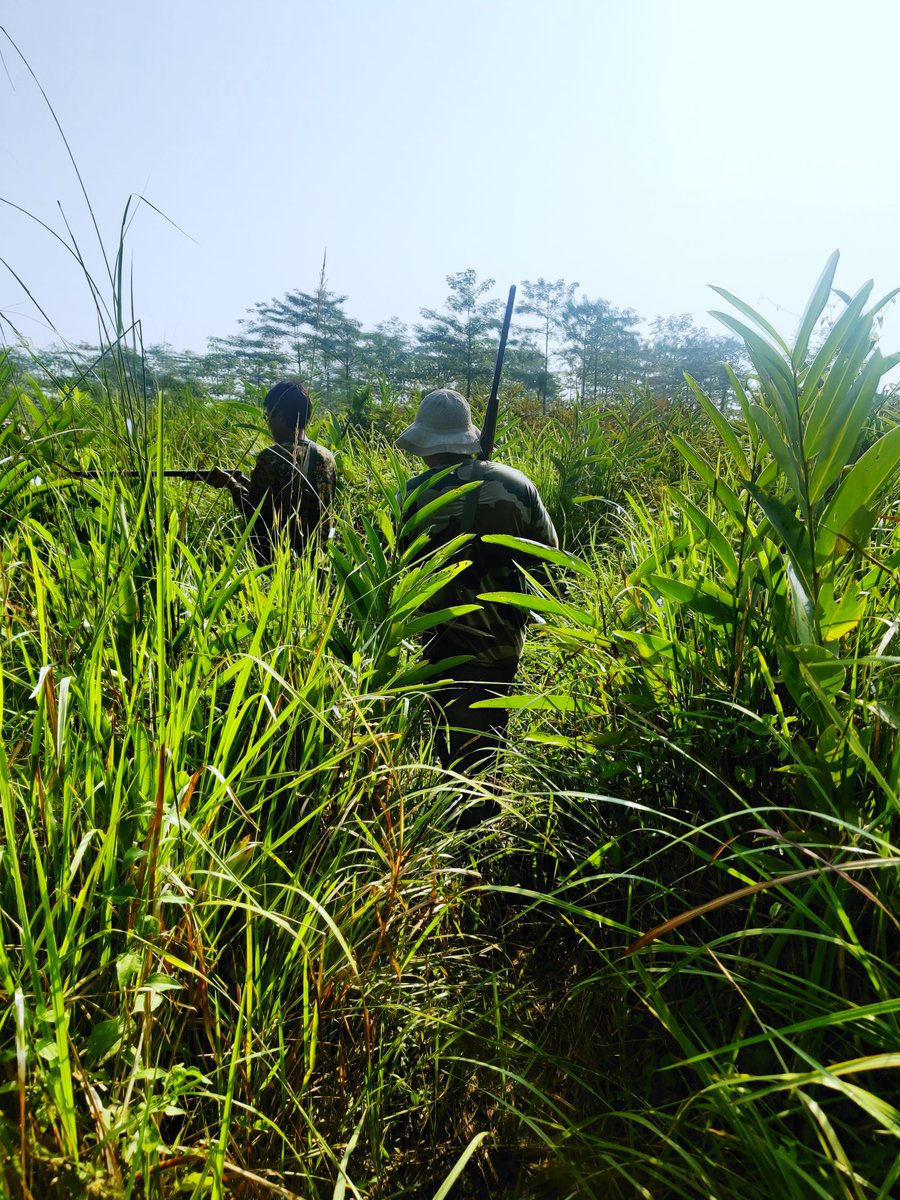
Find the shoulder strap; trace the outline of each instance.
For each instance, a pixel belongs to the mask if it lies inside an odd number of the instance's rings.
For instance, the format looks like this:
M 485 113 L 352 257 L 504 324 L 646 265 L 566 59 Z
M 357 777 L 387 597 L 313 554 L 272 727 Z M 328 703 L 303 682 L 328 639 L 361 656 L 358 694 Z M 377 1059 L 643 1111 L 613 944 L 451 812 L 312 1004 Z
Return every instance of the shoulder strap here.
M 304 481 L 308 486 L 312 486 L 309 479 L 310 465 L 312 453 L 312 441 L 307 439 L 306 451 L 304 457 L 301 472 Z
M 480 488 L 479 486 L 471 489 L 464 498 L 464 503 L 460 521 L 461 533 L 474 534 L 475 519 Z M 480 485 L 482 481 L 478 481 Z

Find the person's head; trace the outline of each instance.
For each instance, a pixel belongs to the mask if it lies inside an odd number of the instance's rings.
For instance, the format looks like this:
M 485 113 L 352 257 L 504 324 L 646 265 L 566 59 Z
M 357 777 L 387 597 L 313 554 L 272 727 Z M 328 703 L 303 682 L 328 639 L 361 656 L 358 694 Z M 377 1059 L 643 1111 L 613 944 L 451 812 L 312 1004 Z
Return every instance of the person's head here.
M 297 378 L 282 380 L 268 391 L 264 400 L 264 404 L 270 430 L 274 439 L 281 442 L 288 442 L 304 431 L 309 419 L 311 407 L 311 400 L 302 382 Z
M 429 461 L 444 455 L 457 456 L 475 455 L 481 451 L 481 431 L 473 425 L 469 404 L 459 392 L 445 388 L 426 395 L 421 401 L 414 422 L 398 436 L 395 443 L 397 447 L 411 452 Z

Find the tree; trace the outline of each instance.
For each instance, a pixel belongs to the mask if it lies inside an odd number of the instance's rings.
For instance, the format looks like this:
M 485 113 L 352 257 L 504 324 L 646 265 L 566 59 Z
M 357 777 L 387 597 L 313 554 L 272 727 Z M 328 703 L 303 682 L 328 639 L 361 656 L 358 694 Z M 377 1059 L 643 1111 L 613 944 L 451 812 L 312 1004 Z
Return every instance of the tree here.
M 571 298 L 565 304 L 559 319 L 564 339 L 564 356 L 570 369 L 574 392 L 582 399 L 595 400 L 607 397 L 614 387 L 620 388 L 626 383 L 638 361 L 639 338 L 637 332 L 638 318 L 633 309 L 616 309 L 605 299 L 590 300 L 585 294 L 578 302 Z
M 375 330 L 361 333 L 360 359 L 368 376 L 384 378 L 394 388 L 401 388 L 411 384 L 414 371 L 414 356 L 407 325 L 394 317 L 375 326 Z
M 249 336 L 269 341 L 280 346 L 281 350 L 292 359 L 292 367 L 300 375 L 305 374 L 305 359 L 308 337 L 304 330 L 315 327 L 316 322 L 317 302 L 316 296 L 294 290 L 288 292 L 280 299 L 257 303 L 248 311 L 253 315 L 238 322 Z
M 315 295 L 295 290 L 268 302 L 259 302 L 247 311 L 253 315 L 240 320 L 243 333 L 230 342 L 238 352 L 253 346 L 269 346 L 276 351 L 282 374 L 292 371 L 303 377 L 308 386 L 320 394 L 328 405 L 335 400 L 339 391 L 346 400 L 351 392 L 360 349 L 361 325 L 344 311 L 345 297 L 329 290 L 323 273 Z
M 696 324 L 690 314 L 684 313 L 676 316 L 655 319 L 650 326 L 651 332 L 645 365 L 645 374 L 655 391 L 670 397 L 685 392 L 687 386 L 683 374 L 688 373 L 708 392 L 719 397 L 720 404 L 724 406 L 731 387 L 723 364 L 741 364 L 745 362 L 744 347 L 736 338 L 713 334 Z
M 454 383 L 470 399 L 474 383 L 490 379 L 493 368 L 495 342 L 490 335 L 499 328 L 498 313 L 501 305 L 498 299 L 486 300 L 481 299 L 496 284 L 492 278 L 478 283 L 476 273 L 472 268 L 446 277 L 450 290 L 443 313 L 424 308 L 421 312 L 428 324 L 417 325 L 415 329 L 423 356 L 431 365 L 435 375 L 446 383 Z
M 209 367 L 207 356 L 188 351 L 177 352 L 168 344 L 151 344 L 144 351 L 144 362 L 153 379 L 155 390 L 188 392 L 195 396 L 202 395 L 206 390 Z
M 537 281 L 523 281 L 522 287 L 525 294 L 525 300 L 519 304 L 519 313 L 536 316 L 539 320 L 539 331 L 543 341 L 543 365 L 539 391 L 543 412 L 546 413 L 548 393 L 551 389 L 551 374 L 549 369 L 551 336 L 559 328 L 561 314 L 572 299 L 577 283 L 567 284 L 562 278 L 552 283 L 539 277 Z
M 511 334 L 507 345 L 503 371 L 504 384 L 519 384 L 524 391 L 540 399 L 542 412 L 546 412 L 548 398 L 555 398 L 558 393 L 558 385 L 555 375 L 546 371 L 546 362 L 543 351 L 533 340 L 533 331 L 529 330 L 518 336 Z
M 248 382 L 258 389 L 265 389 L 290 371 L 291 358 L 278 343 L 278 339 L 270 332 L 260 333 L 245 331 L 225 338 L 209 337 L 206 359 L 214 378 L 216 389 L 220 391 L 233 392 L 239 383 Z

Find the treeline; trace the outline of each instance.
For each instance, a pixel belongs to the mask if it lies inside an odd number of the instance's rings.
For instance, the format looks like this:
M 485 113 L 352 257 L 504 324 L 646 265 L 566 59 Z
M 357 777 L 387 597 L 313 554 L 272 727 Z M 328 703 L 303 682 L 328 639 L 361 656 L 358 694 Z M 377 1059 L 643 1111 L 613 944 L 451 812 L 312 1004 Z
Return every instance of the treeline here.
M 408 325 L 393 317 L 368 330 L 347 311 L 348 297 L 329 290 L 324 274 L 315 292 L 292 291 L 248 309 L 234 335 L 209 338 L 207 352 L 176 351 L 169 345 L 140 346 L 133 337 L 129 342 L 157 387 L 190 386 L 217 395 L 235 395 L 248 384 L 261 390 L 288 373 L 302 376 L 328 408 L 352 407 L 360 390 L 380 379 L 399 392 L 451 383 L 467 396 L 490 384 L 504 302 L 492 294 L 494 279 L 480 279 L 472 268 L 447 276 L 448 294 L 441 309 L 421 309 L 421 321 Z M 544 409 L 561 400 L 597 401 L 638 381 L 669 398 L 684 386 L 684 372 L 691 374 L 709 393 L 724 398 L 729 385 L 722 363 L 739 361 L 744 347 L 735 339 L 711 334 L 686 314 L 654 320 L 644 334 L 637 312 L 579 293 L 579 283 L 541 278 L 522 282 L 505 365 L 505 381 L 538 400 Z M 41 367 L 64 379 L 90 368 L 103 357 L 99 348 L 84 344 L 40 351 Z

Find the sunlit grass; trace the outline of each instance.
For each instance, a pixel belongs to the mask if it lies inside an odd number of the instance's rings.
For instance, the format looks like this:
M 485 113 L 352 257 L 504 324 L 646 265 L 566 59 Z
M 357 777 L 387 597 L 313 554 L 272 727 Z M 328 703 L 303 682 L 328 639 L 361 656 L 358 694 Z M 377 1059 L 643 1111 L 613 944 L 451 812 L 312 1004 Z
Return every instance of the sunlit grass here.
M 825 546 L 813 559 L 821 601 L 804 628 L 819 642 L 797 643 L 792 532 L 774 502 L 788 504 L 759 429 L 736 428 L 758 482 L 749 489 L 723 423 L 700 410 L 677 415 L 681 466 L 673 466 L 673 418 L 649 397 L 626 396 L 608 411 L 548 422 L 539 440 L 511 426 L 502 432 L 509 458 L 537 479 L 566 532 L 566 553 L 535 581 L 539 594 L 501 775 L 474 781 L 435 768 L 417 640 L 432 589 L 454 569 L 441 553 L 418 567 L 397 547 L 398 487 L 408 466 L 380 440 L 332 432 L 342 475 L 338 541 L 330 555 L 259 569 L 222 497 L 162 480 L 160 469 L 214 453 L 231 466 L 257 439 L 255 411 L 183 398 L 136 397 L 142 423 L 133 444 L 116 440 L 116 387 L 64 401 L 5 379 L 2 393 L 0 735 L 0 990 L 2 1180 L 12 1196 L 124 1195 L 473 1196 L 890 1197 L 898 1182 L 897 782 L 894 525 L 874 525 L 866 545 L 837 552 L 822 518 L 828 496 L 790 510 Z M 459 811 L 491 793 L 501 812 L 475 834 L 457 831 Z M 841 638 L 829 636 L 827 615 L 848 595 Z M 109 422 L 85 437 L 99 403 Z M 80 480 L 69 471 L 102 467 L 100 478 Z

